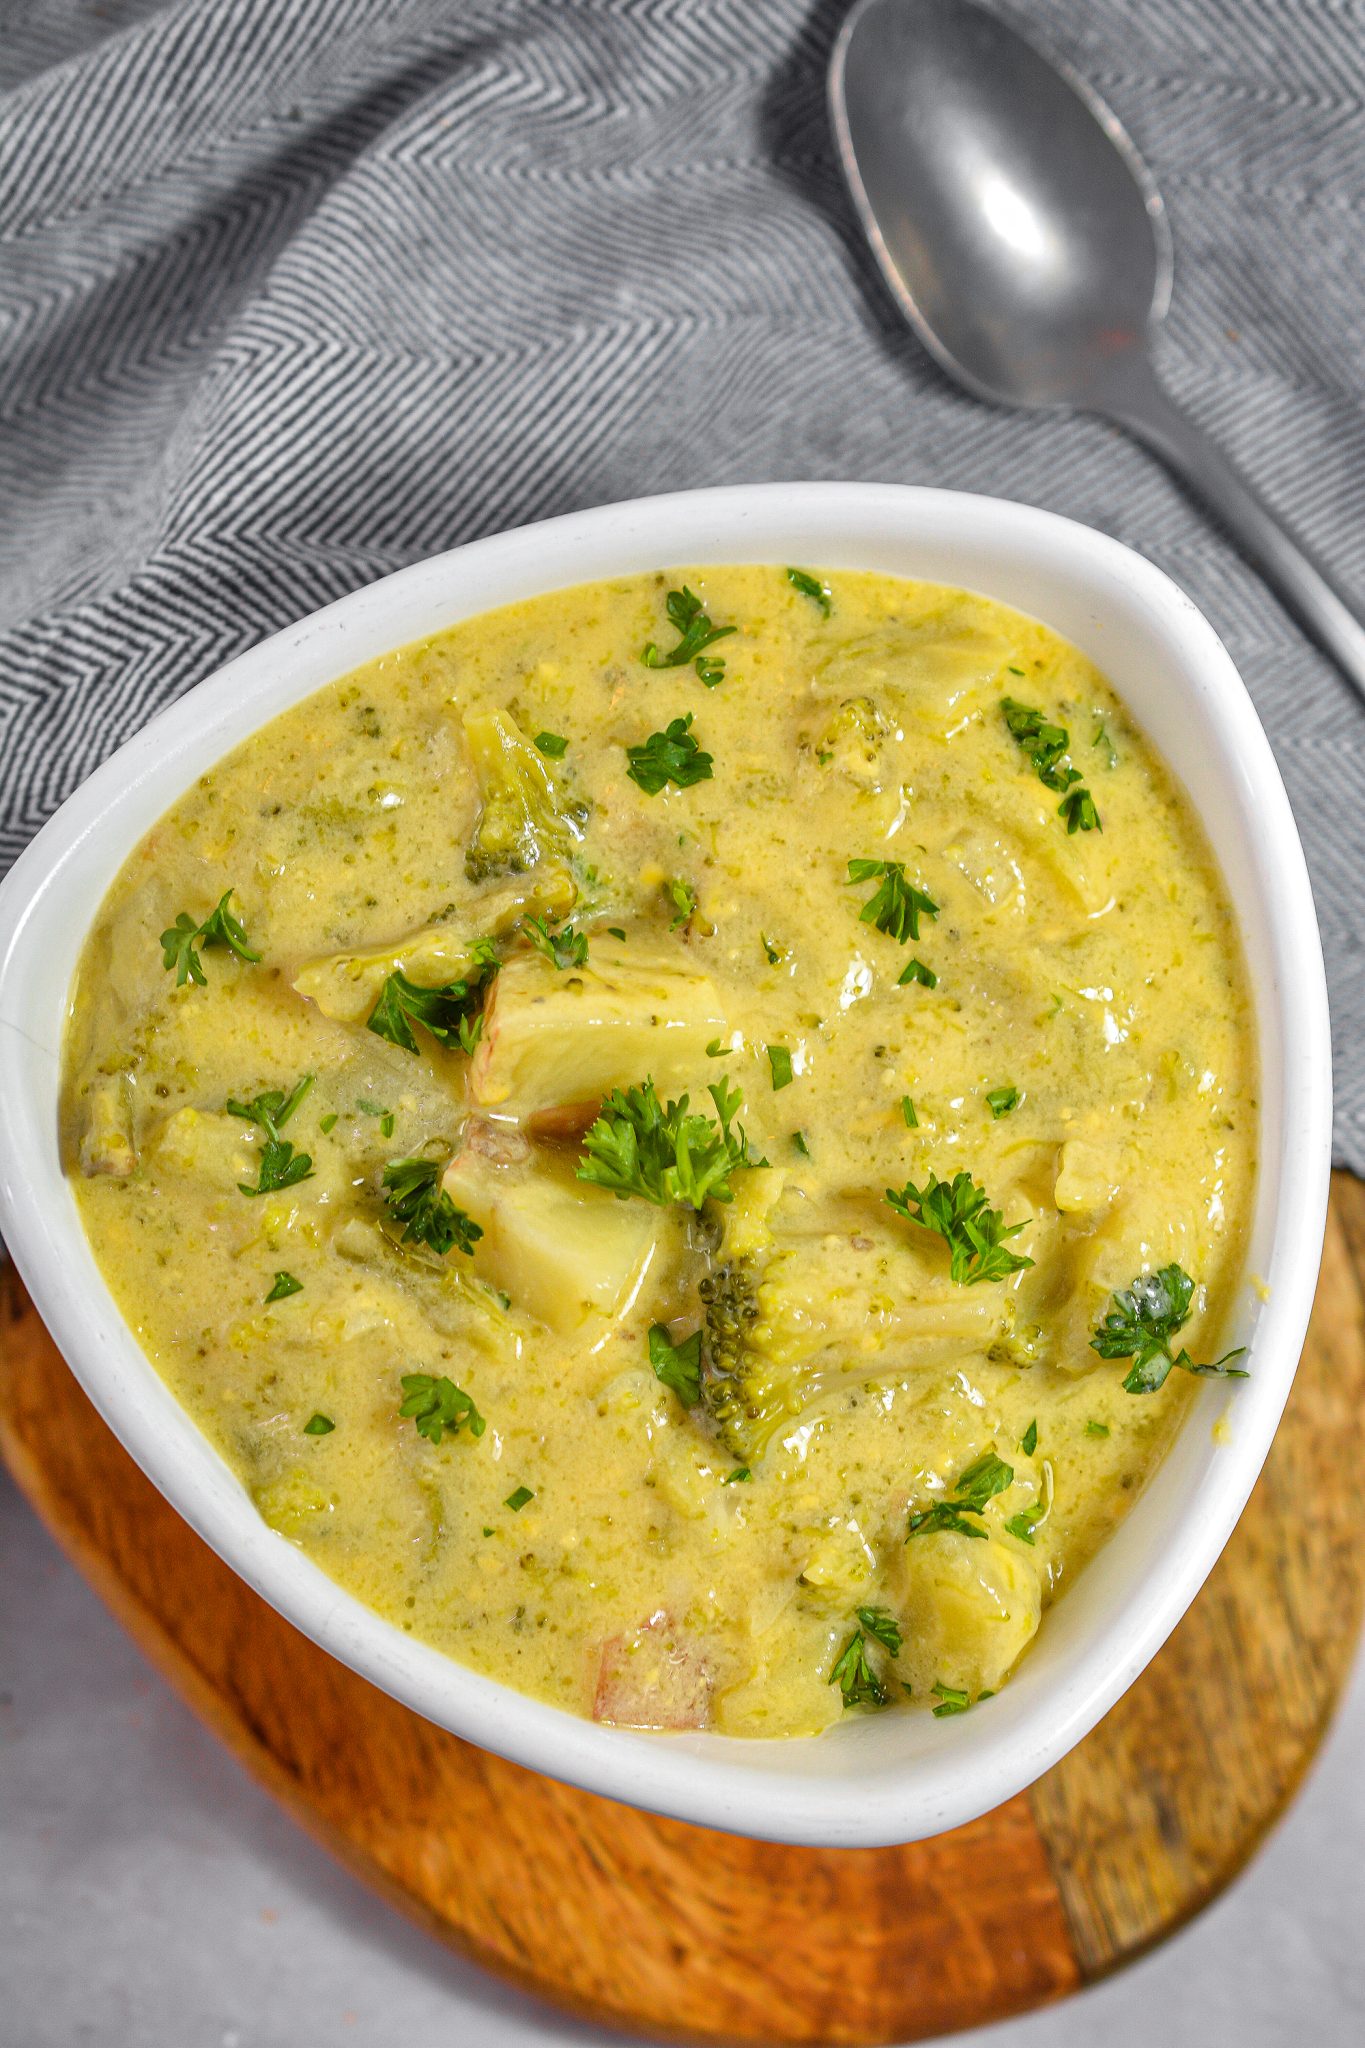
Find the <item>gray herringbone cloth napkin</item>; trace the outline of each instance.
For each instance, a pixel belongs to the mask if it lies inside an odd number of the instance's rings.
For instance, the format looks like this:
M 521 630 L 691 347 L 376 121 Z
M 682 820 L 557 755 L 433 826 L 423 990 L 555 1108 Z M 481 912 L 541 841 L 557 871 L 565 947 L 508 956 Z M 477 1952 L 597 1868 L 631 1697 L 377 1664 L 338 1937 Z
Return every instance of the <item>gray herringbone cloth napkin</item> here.
M 1038 502 L 1118 535 L 1176 576 L 1224 635 L 1268 726 L 1310 854 L 1334 996 L 1340 1159 L 1365 1169 L 1364 711 L 1229 545 L 1149 457 L 1096 421 L 995 412 L 950 389 L 899 322 L 861 247 L 833 160 L 824 105 L 824 60 L 847 0 L 188 0 L 153 11 L 144 0 L 0 0 L 0 398 L 6 421 L 0 482 L 0 855 L 7 861 L 78 781 L 159 707 L 252 641 L 373 577 L 478 534 L 602 501 L 713 482 L 812 477 L 925 481 Z M 1035 0 L 1022 12 L 1109 97 L 1158 171 L 1175 221 L 1178 278 L 1163 367 L 1174 390 L 1356 589 L 1365 593 L 1365 14 L 1354 0 Z

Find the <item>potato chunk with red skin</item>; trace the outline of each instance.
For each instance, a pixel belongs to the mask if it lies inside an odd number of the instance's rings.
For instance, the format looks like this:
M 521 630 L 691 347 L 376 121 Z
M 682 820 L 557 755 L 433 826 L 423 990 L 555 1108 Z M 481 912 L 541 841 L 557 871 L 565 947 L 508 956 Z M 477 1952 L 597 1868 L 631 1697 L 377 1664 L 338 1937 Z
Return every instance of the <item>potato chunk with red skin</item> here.
M 602 1644 L 593 1704 L 593 1720 L 609 1725 L 650 1730 L 703 1729 L 709 1725 L 713 1675 L 701 1647 L 682 1633 L 667 1612 L 659 1610 L 632 1634 L 611 1636 Z

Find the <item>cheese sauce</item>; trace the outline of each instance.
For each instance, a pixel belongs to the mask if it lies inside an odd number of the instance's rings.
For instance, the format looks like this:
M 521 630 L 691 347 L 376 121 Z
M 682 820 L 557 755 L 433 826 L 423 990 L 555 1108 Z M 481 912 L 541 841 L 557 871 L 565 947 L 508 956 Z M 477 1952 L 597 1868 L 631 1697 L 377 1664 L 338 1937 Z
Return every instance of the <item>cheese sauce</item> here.
M 116 877 L 79 964 L 66 1051 L 65 1146 L 84 1222 L 103 1273 L 150 1359 L 281 1535 L 393 1623 L 520 1690 L 613 1723 L 765 1735 L 814 1734 L 851 1711 L 959 1709 L 1002 1686 L 1053 1601 L 1126 1513 L 1177 1427 L 1192 1380 L 1170 1357 L 1207 1363 L 1237 1294 L 1255 1167 L 1254 1037 L 1233 915 L 1190 807 L 1094 667 L 1042 625 L 974 595 L 877 576 L 736 566 L 629 578 L 534 599 L 389 655 L 282 714 L 196 783 Z M 1119 1326 L 1107 1358 L 1090 1341 L 1106 1316 Z

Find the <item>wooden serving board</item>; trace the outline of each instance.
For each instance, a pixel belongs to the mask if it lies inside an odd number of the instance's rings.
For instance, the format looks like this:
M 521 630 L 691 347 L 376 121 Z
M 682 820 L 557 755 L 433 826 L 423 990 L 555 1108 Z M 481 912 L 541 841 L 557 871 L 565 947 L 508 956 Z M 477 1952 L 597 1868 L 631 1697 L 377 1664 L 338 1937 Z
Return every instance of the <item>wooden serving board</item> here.
M 1365 1186 L 1337 1176 L 1313 1324 L 1292 1398 L 1266 1469 L 1235 1536 L 1196 1604 L 1151 1667 L 1085 1742 L 1031 1790 L 979 1821 L 927 1843 L 874 1851 L 823 1851 L 763 1844 L 657 1819 L 565 1787 L 473 1749 L 413 1715 L 318 1650 L 260 1600 L 192 1534 L 134 1466 L 86 1401 L 12 1275 L 0 1319 L 0 1449 L 33 1506 L 159 1669 L 293 1814 L 354 1870 L 433 1931 L 494 1970 L 585 2016 L 658 2035 L 759 2043 L 851 2044 L 919 2039 L 1035 2006 L 1087 1983 L 1166 1937 L 1234 1877 L 1293 1794 L 1321 1739 L 1354 1653 L 1365 1590 L 1357 1491 L 1359 1417 L 1365 1400 Z

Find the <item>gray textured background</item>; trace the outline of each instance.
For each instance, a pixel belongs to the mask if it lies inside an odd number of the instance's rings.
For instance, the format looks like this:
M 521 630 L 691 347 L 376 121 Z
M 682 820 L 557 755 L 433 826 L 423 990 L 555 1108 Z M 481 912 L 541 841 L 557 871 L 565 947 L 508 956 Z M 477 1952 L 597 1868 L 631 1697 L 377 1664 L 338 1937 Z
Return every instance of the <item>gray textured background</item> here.
M 1226 639 L 1266 719 L 1310 851 L 1333 985 L 1341 1158 L 1365 1165 L 1365 981 L 1359 903 L 1363 713 L 1232 551 L 1148 458 L 1096 423 L 990 413 L 951 391 L 899 326 L 857 243 L 824 132 L 822 63 L 845 0 L 181 0 L 0 0 L 0 859 L 9 859 L 72 785 L 155 708 L 251 640 L 376 574 L 480 532 L 611 498 L 713 481 L 852 476 L 956 485 L 1036 501 L 1116 533 L 1184 582 Z M 0 2048 L 310 2048 L 316 2041 L 365 2048 L 549 2048 L 590 2038 L 436 1950 L 313 1849 L 166 1692 L 0 1482 Z M 1163 364 L 1173 389 L 1357 588 L 1364 587 L 1365 13 L 1353 0 L 1035 0 L 1021 7 L 1111 98 L 1162 177 L 1178 238 L 1177 288 Z M 970 2039 L 984 2048 L 1139 2048 L 1358 2042 L 1365 2031 L 1365 1691 L 1359 1683 L 1322 1766 L 1266 1853 L 1228 1900 L 1158 1956 L 1060 2011 Z

